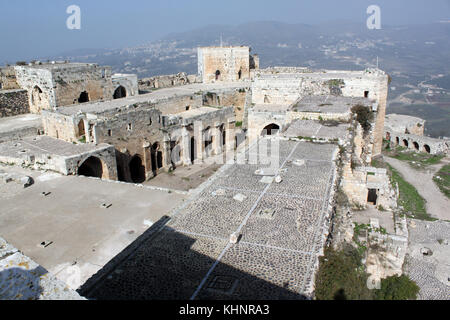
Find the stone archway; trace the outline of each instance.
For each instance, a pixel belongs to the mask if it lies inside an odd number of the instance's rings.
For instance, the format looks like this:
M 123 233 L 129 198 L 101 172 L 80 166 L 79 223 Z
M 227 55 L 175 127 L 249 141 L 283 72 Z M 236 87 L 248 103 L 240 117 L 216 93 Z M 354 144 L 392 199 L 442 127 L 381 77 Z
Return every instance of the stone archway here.
M 431 149 L 429 145 L 425 144 L 423 147 L 423 150 L 428 153 L 431 153 Z
M 137 183 L 141 183 L 145 181 L 145 168 L 142 162 L 142 158 L 138 155 L 136 155 L 130 160 L 129 165 L 130 174 L 132 182 Z
M 77 137 L 79 138 L 83 136 L 85 136 L 86 133 L 85 128 L 84 120 L 82 118 L 79 122 L 77 128 L 78 126 L 78 133 Z
M 262 136 L 270 135 L 274 135 L 278 133 L 280 129 L 280 126 L 274 123 L 272 123 L 270 124 L 265 126 L 261 133 Z
M 102 178 L 103 176 L 103 166 L 102 161 L 98 158 L 94 156 L 92 156 L 88 158 L 78 167 L 77 174 L 82 176 L 91 177 Z
M 118 99 L 123 98 L 127 96 L 127 91 L 125 87 L 121 86 L 119 86 L 114 92 L 113 98 L 116 99 Z
M 408 143 L 407 139 L 403 139 L 403 146 L 407 148 L 409 147 L 409 143 Z
M 40 87 L 36 85 L 32 90 L 31 93 L 31 99 L 30 97 L 31 103 L 31 111 L 37 113 L 44 109 L 49 109 L 49 104 L 47 96 L 41 89 Z
M 420 148 L 418 143 L 417 142 L 413 142 L 413 147 L 414 145 L 415 150 L 419 151 Z

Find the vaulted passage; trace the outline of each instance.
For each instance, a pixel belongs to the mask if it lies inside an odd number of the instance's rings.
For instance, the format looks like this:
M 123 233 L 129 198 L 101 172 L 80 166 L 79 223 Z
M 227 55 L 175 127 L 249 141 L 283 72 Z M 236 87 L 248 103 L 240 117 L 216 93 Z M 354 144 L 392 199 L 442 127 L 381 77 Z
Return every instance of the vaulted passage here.
M 141 183 L 145 181 L 145 168 L 142 163 L 141 157 L 137 155 L 135 155 L 131 160 L 129 164 L 130 173 L 132 181 L 135 183 Z
M 267 125 L 262 131 L 261 135 L 263 136 L 268 135 L 272 135 L 277 134 L 280 128 L 277 124 L 272 123 L 272 124 Z
M 99 158 L 95 157 L 92 156 L 87 159 L 83 163 L 78 169 L 78 175 L 86 176 L 89 177 L 93 177 L 102 178 L 103 173 L 102 164 L 101 160 Z
M 418 152 L 419 150 L 419 144 L 417 142 L 413 142 L 414 147 Z
M 424 151 L 428 153 L 431 153 L 431 149 L 430 149 L 429 145 L 425 144 L 424 147 Z
M 81 103 L 89 102 L 89 96 L 88 92 L 85 91 L 81 93 L 78 99 L 78 102 Z
M 127 92 L 125 87 L 121 86 L 119 86 L 115 91 L 113 97 L 114 99 L 118 99 L 123 98 L 127 96 Z

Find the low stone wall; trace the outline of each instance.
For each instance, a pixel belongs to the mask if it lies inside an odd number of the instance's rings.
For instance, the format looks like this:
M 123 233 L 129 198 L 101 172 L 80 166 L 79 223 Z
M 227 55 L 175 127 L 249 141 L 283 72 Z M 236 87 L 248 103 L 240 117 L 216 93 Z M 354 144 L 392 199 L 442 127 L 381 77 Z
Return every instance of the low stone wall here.
M 30 111 L 28 96 L 27 90 L 16 89 L 14 90 L 4 90 L 0 91 L 0 117 L 8 117 L 23 114 L 29 113 Z
M 293 111 L 295 112 L 289 112 L 288 114 L 289 118 L 291 121 L 296 119 L 309 120 L 334 120 L 342 122 L 347 122 L 351 120 L 351 113 L 329 113 L 307 112 L 297 112 Z
M 183 72 L 178 74 L 170 75 L 163 75 L 147 78 L 143 78 L 138 80 L 138 87 L 140 92 L 148 92 L 154 90 L 154 89 L 165 88 L 184 85 L 193 83 L 197 83 L 197 75 L 188 75 Z

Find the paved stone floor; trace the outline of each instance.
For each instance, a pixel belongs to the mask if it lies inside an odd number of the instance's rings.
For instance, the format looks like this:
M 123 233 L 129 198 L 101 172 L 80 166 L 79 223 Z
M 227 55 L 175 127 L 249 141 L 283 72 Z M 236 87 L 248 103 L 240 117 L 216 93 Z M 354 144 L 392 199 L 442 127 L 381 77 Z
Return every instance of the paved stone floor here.
M 180 212 L 173 216 L 168 224 L 143 243 L 111 272 L 107 272 L 94 288 L 82 293 L 93 299 L 301 299 L 311 295 L 314 272 L 317 266 L 317 256 L 323 247 L 326 230 L 331 185 L 334 181 L 335 167 L 332 159 L 337 150 L 336 145 L 289 141 L 283 138 L 279 143 L 280 153 L 278 167 L 282 180 L 280 184 L 254 172 L 266 166 L 251 164 L 226 164 L 210 179 L 202 185 L 197 196 L 193 197 Z M 229 239 L 232 233 L 240 234 L 238 244 L 230 244 Z M 246 154 L 259 154 L 255 144 Z
M 420 286 L 420 290 L 418 298 L 422 300 L 450 300 L 450 247 L 449 243 L 450 231 L 450 222 L 442 221 L 436 221 L 432 222 L 416 220 L 410 220 L 409 227 L 409 244 L 405 264 L 405 273 Z M 432 254 L 424 255 L 423 251 L 425 248 L 431 250 Z

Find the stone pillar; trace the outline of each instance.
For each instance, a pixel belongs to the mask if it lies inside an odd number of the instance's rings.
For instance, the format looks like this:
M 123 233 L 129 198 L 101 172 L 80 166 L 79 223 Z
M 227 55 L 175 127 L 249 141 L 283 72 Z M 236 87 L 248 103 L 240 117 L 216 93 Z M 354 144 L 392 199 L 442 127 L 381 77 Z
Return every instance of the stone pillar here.
M 192 164 L 190 154 L 191 156 L 190 136 L 186 126 L 182 126 L 182 133 L 181 146 L 182 150 L 181 153 L 181 158 L 182 164 L 187 166 Z
M 235 138 L 236 134 L 235 129 L 235 118 L 231 118 L 233 119 L 228 119 L 225 129 L 226 131 L 226 150 L 234 150 L 235 146 Z
M 168 137 L 164 137 L 163 148 L 163 167 L 165 170 L 169 170 L 172 166 L 171 159 L 170 144 L 170 140 Z
M 204 137 L 203 126 L 201 122 L 199 121 L 194 124 L 194 134 L 195 142 L 197 146 L 196 150 L 197 156 L 196 161 L 201 162 L 203 161 L 204 157 Z
M 222 152 L 222 133 L 220 129 L 222 124 L 223 123 L 217 122 L 214 124 L 213 133 L 212 131 L 213 137 L 213 154 L 216 155 L 221 154 Z
M 149 142 L 145 141 L 143 144 L 143 154 L 144 160 L 143 158 L 144 163 L 146 180 L 150 179 L 154 177 L 154 174 L 152 170 L 152 160 L 151 145 Z

